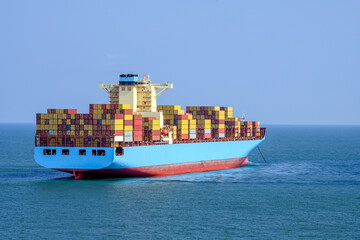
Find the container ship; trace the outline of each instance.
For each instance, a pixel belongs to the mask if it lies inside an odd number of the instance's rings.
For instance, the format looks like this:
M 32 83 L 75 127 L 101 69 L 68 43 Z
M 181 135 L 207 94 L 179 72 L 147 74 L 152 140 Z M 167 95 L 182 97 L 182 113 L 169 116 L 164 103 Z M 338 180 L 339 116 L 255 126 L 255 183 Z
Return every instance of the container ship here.
M 35 159 L 38 164 L 45 167 L 70 173 L 74 175 L 75 179 L 125 177 L 149 177 L 216 170 L 246 166 L 248 162 L 248 155 L 254 149 L 265 139 L 265 128 L 260 128 L 260 121 L 247 121 L 243 118 L 233 117 L 233 107 L 207 106 L 189 106 L 184 110 L 178 105 L 157 105 L 157 98 L 168 89 L 173 88 L 173 84 L 169 82 L 165 84 L 155 84 L 151 83 L 150 77 L 145 75 L 141 79 L 135 74 L 121 74 L 118 84 L 100 84 L 99 88 L 105 90 L 109 95 L 109 104 L 89 104 L 89 113 L 77 113 L 77 109 L 47 109 L 47 113 L 36 113 Z

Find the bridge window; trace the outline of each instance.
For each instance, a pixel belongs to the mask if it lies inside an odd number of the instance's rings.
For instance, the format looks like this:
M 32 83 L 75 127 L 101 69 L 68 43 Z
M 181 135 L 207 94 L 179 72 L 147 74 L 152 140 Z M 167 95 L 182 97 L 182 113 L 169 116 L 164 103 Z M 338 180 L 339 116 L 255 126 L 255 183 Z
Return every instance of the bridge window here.
M 84 149 L 79 149 L 79 155 L 86 155 L 86 150 Z
M 92 155 L 95 156 L 96 156 L 96 150 L 92 150 Z
M 69 149 L 62 149 L 62 155 L 69 155 Z
M 97 155 L 100 156 L 105 156 L 105 150 L 97 150 Z
M 125 87 L 122 87 L 122 91 L 125 91 Z
M 56 149 L 52 149 L 52 155 L 56 155 Z
M 44 149 L 43 151 L 43 155 L 51 155 L 51 149 Z

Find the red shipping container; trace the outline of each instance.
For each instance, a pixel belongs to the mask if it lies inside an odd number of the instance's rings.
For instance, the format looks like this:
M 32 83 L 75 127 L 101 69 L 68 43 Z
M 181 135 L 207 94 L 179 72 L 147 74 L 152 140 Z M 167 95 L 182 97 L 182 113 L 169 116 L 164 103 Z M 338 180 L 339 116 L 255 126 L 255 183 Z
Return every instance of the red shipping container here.
M 152 136 L 152 140 L 155 141 L 159 141 L 160 140 L 160 136 Z
M 136 120 L 142 120 L 142 115 L 133 115 L 135 121 Z
M 183 139 L 184 140 L 189 138 L 189 135 L 187 134 L 180 134 L 182 135 L 178 135 L 180 139 Z
M 124 125 L 128 126 L 132 126 L 133 124 L 133 120 L 124 120 Z
M 115 116 L 115 119 L 123 119 L 123 114 L 115 114 L 114 118 Z
M 115 130 L 114 135 L 117 136 L 123 136 L 124 135 L 122 130 Z
M 133 132 L 134 136 L 142 136 L 142 131 L 135 131 Z
M 67 109 L 67 113 L 70 114 L 77 114 L 77 109 Z
M 142 125 L 135 125 L 133 128 L 134 131 L 142 131 Z
M 134 120 L 134 124 L 133 122 L 134 126 L 137 125 L 142 125 L 142 120 Z M 134 116 L 135 116 L 135 115 L 134 114 Z
M 142 141 L 142 136 L 134 136 L 133 139 L 133 141 Z
M 131 109 L 122 109 L 119 111 L 123 114 L 133 114 L 133 110 Z
M 153 130 L 149 132 L 151 133 L 149 134 L 155 135 L 159 135 L 160 137 L 160 130 Z
M 177 119 L 180 120 L 188 120 L 188 115 L 177 115 Z

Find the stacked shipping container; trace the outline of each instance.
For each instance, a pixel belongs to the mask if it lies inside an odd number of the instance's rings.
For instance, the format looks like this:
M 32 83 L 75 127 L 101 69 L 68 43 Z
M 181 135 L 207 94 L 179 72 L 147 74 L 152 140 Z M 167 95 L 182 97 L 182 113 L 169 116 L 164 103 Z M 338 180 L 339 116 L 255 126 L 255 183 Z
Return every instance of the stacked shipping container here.
M 48 109 L 47 114 L 36 114 L 36 146 L 43 146 L 106 147 L 115 147 L 124 145 L 143 144 L 151 144 L 156 141 L 161 141 L 160 119 L 143 117 L 139 114 L 134 114 L 129 104 L 90 104 L 89 109 L 89 114 L 78 114 L 76 109 Z M 184 112 L 179 105 L 158 105 L 158 111 L 163 111 L 164 122 L 164 126 L 172 130 L 174 139 L 181 140 L 180 142 L 195 140 L 207 140 L 212 139 L 215 141 L 220 140 L 225 138 L 230 139 L 249 138 L 253 137 L 260 138 L 265 135 L 265 130 L 259 128 L 260 122 L 240 121 L 240 118 L 233 118 L 233 109 L 229 107 L 194 106 L 186 108 L 187 113 Z
M 164 112 L 163 113 L 164 121 L 164 125 L 173 127 L 173 138 L 179 140 L 197 139 L 196 132 L 196 120 L 192 118 L 192 114 L 185 114 L 185 110 L 181 110 L 181 106 L 179 105 L 158 105 L 157 107 L 158 111 Z
M 143 130 L 144 136 L 143 140 L 148 142 L 159 141 L 160 141 L 161 138 L 160 134 L 160 120 L 158 120 L 154 118 L 143 118 Z

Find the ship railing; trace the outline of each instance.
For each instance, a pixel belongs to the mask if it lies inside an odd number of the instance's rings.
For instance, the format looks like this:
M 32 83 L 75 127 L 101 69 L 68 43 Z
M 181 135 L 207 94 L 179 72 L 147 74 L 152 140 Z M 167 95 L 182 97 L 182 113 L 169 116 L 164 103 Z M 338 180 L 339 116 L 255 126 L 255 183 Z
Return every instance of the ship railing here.
M 78 136 L 63 136 L 35 135 L 35 147 L 46 147 L 50 146 L 55 147 L 115 147 L 114 138 L 110 136 L 104 137 L 92 136 L 94 137 Z M 235 137 L 215 138 L 199 139 L 201 138 L 191 139 L 174 139 L 173 144 L 189 143 L 210 142 L 238 141 L 253 140 L 262 140 L 265 136 L 266 128 L 260 128 L 260 134 L 256 136 L 243 136 Z M 169 144 L 168 142 L 150 141 L 140 141 L 136 142 L 124 142 L 120 144 L 124 147 L 138 146 L 155 145 L 165 145 Z

